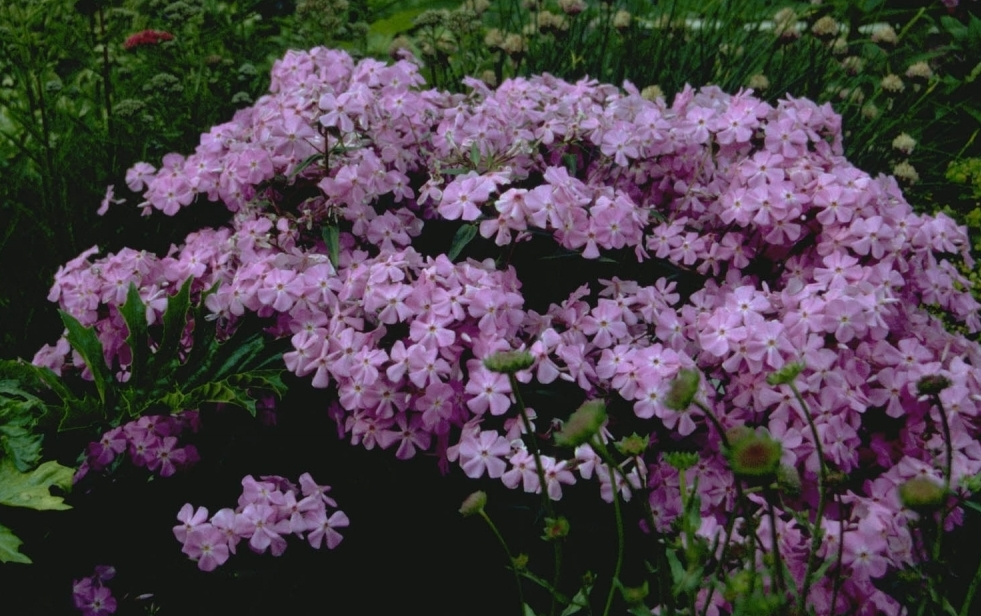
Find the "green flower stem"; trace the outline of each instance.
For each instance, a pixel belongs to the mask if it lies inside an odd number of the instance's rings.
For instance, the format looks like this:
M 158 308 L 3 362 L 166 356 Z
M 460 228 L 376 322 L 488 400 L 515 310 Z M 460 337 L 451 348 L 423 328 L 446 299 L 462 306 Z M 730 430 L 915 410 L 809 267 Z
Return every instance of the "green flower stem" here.
M 768 508 L 768 514 L 770 518 L 770 535 L 773 554 L 774 580 L 774 584 L 781 599 L 781 606 L 785 608 L 786 600 L 786 583 L 783 574 L 783 565 L 778 542 L 777 519 L 773 502 L 775 495 L 771 487 L 766 487 L 764 492 Z
M 524 616 L 525 611 L 522 587 L 515 560 L 506 542 L 496 526 L 484 510 L 480 509 L 479 514 L 486 522 L 496 537 L 503 548 L 509 560 L 517 588 L 519 601 L 519 615 Z
M 981 562 L 979 562 L 978 568 L 974 575 L 963 602 L 960 613 L 960 616 L 969 616 L 974 596 L 976 593 L 981 582 Z
M 617 486 L 616 472 L 620 470 L 619 466 L 610 454 L 605 445 L 595 434 L 590 445 L 598 452 L 608 467 L 612 490 L 617 532 L 617 559 L 610 587 L 603 612 L 603 616 L 609 615 L 615 593 L 620 576 L 624 558 L 625 544 L 622 511 L 621 511 L 619 490 Z
M 944 479 L 944 495 L 945 500 L 950 492 L 952 479 L 952 440 L 948 418 L 941 400 L 938 393 L 933 396 L 940 418 L 942 431 L 944 436 L 945 454 Z M 933 557 L 934 561 L 938 561 L 940 557 L 941 547 L 944 532 L 945 520 L 948 512 L 948 508 L 945 504 L 940 511 L 940 517 L 937 529 L 937 538 L 933 547 Z
M 555 518 L 554 509 L 547 492 L 547 486 L 541 457 L 539 444 L 535 441 L 531 422 L 527 414 L 526 407 L 521 396 L 519 384 L 514 374 L 509 374 L 509 381 L 516 400 L 526 433 L 532 442 L 531 448 L 534 459 L 542 496 L 543 506 L 549 518 Z M 561 541 L 551 541 L 553 546 L 554 566 L 553 591 L 557 591 L 560 578 L 562 559 Z M 555 592 L 551 592 L 552 599 L 549 614 L 554 616 L 556 608 L 556 599 Z
M 812 582 L 812 578 L 817 566 L 817 554 L 823 539 L 823 530 L 821 525 L 826 507 L 827 468 L 819 434 L 808 406 L 794 383 L 788 383 L 795 396 L 809 425 L 814 441 L 819 463 L 818 486 L 818 505 L 812 532 L 812 539 L 807 564 L 800 594 L 798 598 L 798 613 L 804 613 L 807 599 Z M 839 545 L 839 553 L 843 547 Z

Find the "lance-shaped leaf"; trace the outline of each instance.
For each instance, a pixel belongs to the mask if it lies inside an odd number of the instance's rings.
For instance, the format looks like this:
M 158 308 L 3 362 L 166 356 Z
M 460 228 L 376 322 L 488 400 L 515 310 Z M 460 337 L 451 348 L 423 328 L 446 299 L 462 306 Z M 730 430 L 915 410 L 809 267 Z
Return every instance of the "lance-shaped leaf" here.
M 160 344 L 156 353 L 151 360 L 151 364 L 159 364 L 163 361 L 170 360 L 177 361 L 180 348 L 180 342 L 187 324 L 188 313 L 190 309 L 190 288 L 194 278 L 189 277 L 182 285 L 178 293 L 168 299 L 167 308 L 163 315 L 163 332 Z
M 328 255 L 331 264 L 336 270 L 338 267 L 340 242 L 339 244 L 339 229 L 337 225 L 328 225 L 323 228 L 322 232 L 322 236 L 328 250 Z
M 460 255 L 463 250 L 477 235 L 478 229 L 476 224 L 465 224 L 458 229 L 454 236 L 450 249 L 446 255 L 452 262 Z
M 55 486 L 68 490 L 71 486 L 74 470 L 52 461 L 45 462 L 31 472 L 23 473 L 17 470 L 12 461 L 5 459 L 0 462 L 0 505 L 28 508 L 38 510 L 66 510 L 72 508 L 65 504 L 63 498 L 50 494 L 50 487 Z
M 128 290 L 126 301 L 120 309 L 120 313 L 123 317 L 128 327 L 128 335 L 125 341 L 131 350 L 132 360 L 130 369 L 131 375 L 130 386 L 139 386 L 147 376 L 147 363 L 149 355 L 148 330 L 148 324 L 146 314 L 146 308 L 135 285 L 131 283 Z
M 70 344 L 81 356 L 91 373 L 101 402 L 105 403 L 107 387 L 112 378 L 108 367 L 105 361 L 103 346 L 93 327 L 85 327 L 71 315 L 64 311 L 58 310 L 67 331 L 67 339 Z
M 17 562 L 15 563 L 31 564 L 32 560 L 19 551 L 19 546 L 23 543 L 11 530 L 0 524 L 0 563 Z

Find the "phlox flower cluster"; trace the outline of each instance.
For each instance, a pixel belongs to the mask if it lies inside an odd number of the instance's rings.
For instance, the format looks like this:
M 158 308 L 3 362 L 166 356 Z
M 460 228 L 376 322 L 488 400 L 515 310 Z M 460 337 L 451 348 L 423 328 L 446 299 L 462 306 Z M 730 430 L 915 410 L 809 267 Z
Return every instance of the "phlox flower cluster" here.
M 291 339 L 284 367 L 337 394 L 329 409 L 342 437 L 367 448 L 392 449 L 400 459 L 431 451 L 475 479 L 486 476 L 530 493 L 543 490 L 525 446 L 510 381 L 484 367 L 482 360 L 499 351 L 525 349 L 535 363 L 516 375 L 520 383 L 557 384 L 607 402 L 615 422 L 605 438 L 616 440 L 632 429 L 652 436 L 648 455 L 625 462 L 620 494 L 646 492 L 658 531 L 668 531 L 681 510 L 678 474 L 661 452 L 681 449 L 701 452 L 687 484 L 698 486 L 706 537 L 714 537 L 732 510 L 736 491 L 717 431 L 697 407 L 676 412 L 664 404 L 671 383 L 683 368 L 701 372 L 699 398 L 725 427 L 764 428 L 781 443 L 785 463 L 802 476 L 802 496 L 775 514 L 788 568 L 799 584 L 811 538 L 792 516 L 792 508 L 814 511 L 821 463 L 844 476 L 838 503 L 826 511 L 823 558 L 842 556 L 837 606 L 827 583 L 816 584 L 810 599 L 819 613 L 872 611 L 889 600 L 871 581 L 914 560 L 908 512 L 896 497 L 897 486 L 915 476 L 942 479 L 940 413 L 946 413 L 953 438 L 951 486 L 981 471 L 981 448 L 978 444 L 981 349 L 971 338 L 945 328 L 944 319 L 976 334 L 979 308 L 956 265 L 972 264 L 966 232 L 945 215 L 916 215 L 891 177 L 870 177 L 843 158 L 841 120 L 828 106 L 790 97 L 773 106 L 745 91 L 730 95 L 712 87 L 682 90 L 672 103 L 646 100 L 629 84 L 569 83 L 547 76 L 508 80 L 494 91 L 474 79 L 466 96 L 424 89 L 416 66 L 408 59 L 389 65 L 320 48 L 287 54 L 273 69 L 271 93 L 205 134 L 193 155 L 169 154 L 159 169 L 141 162 L 126 176 L 130 190 L 144 192 L 143 211 L 170 214 L 200 201 L 219 202 L 234 215 L 230 227 L 196 231 L 162 258 L 129 249 L 94 260 L 95 248 L 60 269 L 49 298 L 101 334 L 108 362 L 126 379 L 125 326 L 117 310 L 132 282 L 146 301 L 149 322 L 159 318 L 171 290 L 191 276 L 195 293 L 220 285 L 205 301 L 223 332 L 247 318 L 264 319 L 269 335 Z M 486 247 L 552 242 L 556 251 L 585 259 L 614 258 L 633 273 L 630 279 L 578 280 L 583 286 L 539 312 L 527 306 L 522 285 L 541 263 L 454 260 L 432 251 L 430 239 L 461 225 L 474 225 Z M 605 499 L 614 498 L 608 471 L 586 445 L 574 452 L 545 451 L 546 493 L 558 500 L 564 487 L 596 475 Z M 58 371 L 83 366 L 63 341 L 41 350 L 34 361 Z M 766 378 L 792 361 L 804 366 L 796 382 L 809 414 L 786 385 L 769 385 Z M 939 406 L 917 394 L 916 383 L 927 375 L 950 379 Z M 544 426 L 576 407 L 550 410 Z
M 73 605 L 85 616 L 107 616 L 116 612 L 117 608 L 117 603 L 106 583 L 115 577 L 116 572 L 114 568 L 109 566 L 97 566 L 93 575 L 73 582 L 72 597 Z
M 105 432 L 100 439 L 88 445 L 84 459 L 72 480 L 76 483 L 90 472 L 104 471 L 120 457 L 128 455 L 129 460 L 136 466 L 158 474 L 162 477 L 168 477 L 195 464 L 199 458 L 197 448 L 193 445 L 178 446 L 178 439 L 186 430 L 196 434 L 200 426 L 198 411 L 189 410 L 173 415 L 147 415 Z
M 209 517 L 207 508 L 185 504 L 176 517 L 181 523 L 173 528 L 174 535 L 183 545 L 183 551 L 204 571 L 211 571 L 225 563 L 241 541 L 245 540 L 252 551 L 262 554 L 268 550 L 273 556 L 280 556 L 287 547 L 286 536 L 293 535 L 306 540 L 315 550 L 324 545 L 329 549 L 335 549 L 343 538 L 337 530 L 349 526 L 349 519 L 343 511 L 338 510 L 336 501 L 327 494 L 331 487 L 317 485 L 307 472 L 299 477 L 299 487 L 283 477 L 266 475 L 257 481 L 250 475 L 242 479 L 243 492 L 235 509 L 224 508 Z

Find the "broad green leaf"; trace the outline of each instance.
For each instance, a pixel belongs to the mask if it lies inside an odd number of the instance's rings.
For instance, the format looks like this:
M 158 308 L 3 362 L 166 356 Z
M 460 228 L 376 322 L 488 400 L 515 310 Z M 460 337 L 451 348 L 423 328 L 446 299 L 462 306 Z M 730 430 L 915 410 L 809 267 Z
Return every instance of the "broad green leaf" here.
M 132 357 L 130 386 L 138 386 L 146 377 L 146 370 L 149 353 L 148 332 L 148 325 L 146 315 L 146 308 L 134 283 L 130 283 L 125 303 L 120 307 L 120 313 L 126 322 L 129 334 L 125 340 L 131 351 Z
M 452 262 L 460 255 L 463 250 L 477 235 L 478 229 L 476 224 L 466 224 L 460 227 L 455 234 L 450 249 L 446 255 Z
M 26 420 L 20 423 L 7 423 L 0 425 L 0 445 L 19 472 L 25 472 L 36 465 L 40 461 L 43 436 L 35 432 L 24 424 L 33 423 Z
M 66 510 L 72 508 L 65 504 L 62 497 L 52 495 L 49 489 L 53 486 L 70 489 L 74 473 L 73 469 L 61 465 L 54 461 L 45 462 L 29 473 L 20 473 L 10 460 L 1 460 L 0 465 L 0 504 L 15 507 L 24 507 L 39 510 Z
M 532 607 L 526 603 L 525 603 L 523 607 L 524 616 L 536 616 L 536 614 Z
M 107 386 L 111 380 L 111 375 L 104 357 L 103 345 L 92 327 L 85 327 L 76 319 L 66 312 L 59 310 L 62 320 L 66 327 L 68 341 L 75 350 L 79 352 L 92 375 L 101 402 L 105 403 Z
M 0 562 L 5 563 L 11 562 L 27 564 L 31 564 L 32 560 L 19 551 L 19 546 L 23 543 L 11 530 L 0 524 Z

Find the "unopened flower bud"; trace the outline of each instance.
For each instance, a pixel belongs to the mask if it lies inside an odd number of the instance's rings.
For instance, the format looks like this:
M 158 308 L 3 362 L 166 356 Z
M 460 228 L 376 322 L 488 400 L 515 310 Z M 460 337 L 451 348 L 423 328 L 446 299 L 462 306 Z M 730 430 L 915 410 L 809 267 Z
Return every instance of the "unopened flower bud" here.
M 942 375 L 928 375 L 921 378 L 916 384 L 917 390 L 919 395 L 936 395 L 952 385 L 950 379 Z
M 558 518 L 545 518 L 545 531 L 542 537 L 545 541 L 554 541 L 568 536 L 570 529 L 570 525 L 567 519 L 560 515 Z
M 649 594 L 649 586 L 646 579 L 641 587 L 631 587 L 621 586 L 621 592 L 626 603 L 631 607 L 643 605 L 644 601 Z
M 791 362 L 783 366 L 783 367 L 767 376 L 767 383 L 773 386 L 792 383 L 804 368 L 804 364 L 800 362 Z
M 643 437 L 635 433 L 628 437 L 625 437 L 615 443 L 616 449 L 622 454 L 626 456 L 641 456 L 647 449 L 650 442 L 649 437 Z
M 589 442 L 594 435 L 598 433 L 607 418 L 605 403 L 601 400 L 592 400 L 584 403 L 576 410 L 564 424 L 561 430 L 555 434 L 555 441 L 557 445 L 573 448 Z
M 698 453 L 694 452 L 685 452 L 677 451 L 675 452 L 669 452 L 664 454 L 664 461 L 677 470 L 682 473 L 697 465 L 700 459 Z
M 483 491 L 476 491 L 467 497 L 463 502 L 458 512 L 465 517 L 470 517 L 483 512 L 487 501 L 487 494 Z
M 917 512 L 935 510 L 943 504 L 945 494 L 944 488 L 934 480 L 926 477 L 918 476 L 910 479 L 899 486 L 899 497 L 903 505 Z
M 489 370 L 493 372 L 508 374 L 513 374 L 531 367 L 534 363 L 534 357 L 526 351 L 506 351 L 495 353 L 485 358 L 483 362 L 485 367 Z
M 755 431 L 749 431 L 740 438 L 730 441 L 730 446 L 726 454 L 731 468 L 736 476 L 749 479 L 768 479 L 774 477 L 779 467 L 782 451 L 782 445 L 770 436 L 769 432 L 761 427 Z
M 802 490 L 802 484 L 800 475 L 795 466 L 782 464 L 778 467 L 777 472 L 776 479 L 779 489 L 791 496 L 796 496 L 800 494 Z
M 677 411 L 684 411 L 690 406 L 694 398 L 697 393 L 700 381 L 700 374 L 697 370 L 691 369 L 682 369 L 672 382 L 670 388 L 665 397 L 664 403 L 667 408 Z

